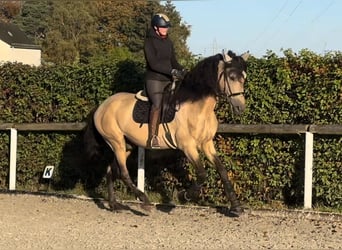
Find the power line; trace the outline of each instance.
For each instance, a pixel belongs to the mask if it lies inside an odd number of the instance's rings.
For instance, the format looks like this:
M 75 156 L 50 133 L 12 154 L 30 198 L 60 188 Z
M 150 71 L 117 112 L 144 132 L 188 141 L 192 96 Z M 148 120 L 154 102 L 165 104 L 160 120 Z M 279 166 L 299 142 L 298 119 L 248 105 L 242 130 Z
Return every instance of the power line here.
M 292 11 L 288 17 L 288 19 L 286 21 L 290 20 L 289 19 L 295 12 L 299 6 L 299 5 L 304 1 L 302 0 L 299 2 L 298 3 Z
M 311 23 L 313 23 L 317 21 L 325 12 L 326 14 L 326 11 L 336 2 L 333 0 L 325 7 L 327 8 L 325 8 L 320 12 L 316 15 L 316 17 L 311 20 Z
M 283 4 L 280 9 L 279 9 L 277 13 L 264 29 L 252 42 L 257 42 L 260 38 L 261 37 L 262 37 L 275 21 L 279 16 L 286 6 L 288 2 L 288 0 L 285 0 Z
M 294 34 L 288 39 L 291 40 L 297 37 L 303 36 L 303 33 L 306 32 L 307 36 L 310 35 L 315 35 L 316 33 L 314 29 L 314 25 L 323 15 L 327 13 L 327 12 L 335 2 L 335 0 L 331 0 L 323 9 L 321 7 L 320 9 L 314 17 L 314 18 L 311 19 L 311 21 L 309 20 L 308 19 L 304 26 L 304 23 L 303 26 L 305 27 Z M 325 51 L 327 47 L 327 43 L 324 39 L 326 38 L 320 36 L 320 38 L 318 39 L 314 39 L 315 43 L 318 44 L 322 43 L 322 50 L 320 51 Z M 304 32 L 303 30 L 304 28 Z
M 292 10 L 289 15 L 288 15 L 286 19 L 280 26 L 271 36 L 264 44 L 264 47 L 278 35 L 281 30 L 280 28 L 286 24 L 294 14 L 300 5 L 302 4 L 303 0 L 300 0 Z

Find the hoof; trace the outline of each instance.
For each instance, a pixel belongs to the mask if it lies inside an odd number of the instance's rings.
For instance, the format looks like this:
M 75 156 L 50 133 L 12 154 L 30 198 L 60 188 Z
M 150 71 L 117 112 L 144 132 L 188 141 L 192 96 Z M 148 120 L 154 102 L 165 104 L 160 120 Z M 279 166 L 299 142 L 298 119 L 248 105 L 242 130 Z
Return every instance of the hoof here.
M 150 203 L 142 203 L 141 206 L 142 209 L 148 212 L 152 212 L 151 211 L 153 207 L 154 206 Z
M 126 205 L 124 205 L 120 203 L 113 203 L 109 205 L 110 209 L 110 210 L 116 212 L 114 211 L 126 210 L 130 208 Z
M 240 206 L 238 207 L 231 207 L 228 213 L 228 216 L 231 217 L 238 217 L 243 214 L 244 210 Z
M 179 192 L 177 196 L 178 196 L 178 200 L 182 203 L 190 202 L 191 200 L 188 196 L 186 191 L 184 190 L 183 190 Z

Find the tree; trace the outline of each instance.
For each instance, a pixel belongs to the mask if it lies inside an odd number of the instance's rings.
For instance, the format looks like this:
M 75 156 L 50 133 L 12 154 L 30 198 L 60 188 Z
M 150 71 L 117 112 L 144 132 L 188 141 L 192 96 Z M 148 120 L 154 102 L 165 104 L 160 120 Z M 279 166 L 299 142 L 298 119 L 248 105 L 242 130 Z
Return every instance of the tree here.
M 77 0 L 32 0 L 24 2 L 21 13 L 15 17 L 14 22 L 20 26 L 30 37 L 34 38 L 38 45 L 42 45 L 42 54 L 45 62 L 62 63 L 88 63 L 92 61 L 99 61 L 95 57 L 104 58 L 111 54 L 115 55 L 124 53 L 126 56 L 131 55 L 143 59 L 143 45 L 147 29 L 149 28 L 151 18 L 155 13 L 162 12 L 170 16 L 173 24 L 171 35 L 174 41 L 176 50 L 179 56 L 185 57 L 190 54 L 186 45 L 186 39 L 190 33 L 189 27 L 181 22 L 181 17 L 169 0 L 165 5 L 160 5 L 159 1 L 148 1 L 144 0 L 128 1 L 118 0 L 114 1 L 106 0 L 95 0 L 91 1 Z M 129 53 L 123 48 L 127 48 Z
M 100 0 L 98 3 L 99 14 L 98 19 L 101 30 L 101 39 L 100 43 L 106 48 L 111 49 L 114 47 L 128 47 L 131 52 L 141 52 L 143 47 L 143 43 L 148 25 L 153 12 L 160 4 L 156 1 L 116 1 Z
M 34 40 L 37 44 L 41 45 L 43 40 L 46 38 L 46 34 L 48 30 L 49 26 L 48 19 L 51 15 L 53 11 L 52 1 L 45 0 L 31 0 L 29 1 L 23 1 L 23 2 L 20 14 L 15 17 L 13 23 L 19 26 L 23 30 L 24 30 L 27 36 Z
M 67 62 L 72 63 L 87 62 L 87 58 L 96 53 L 95 39 L 97 34 L 96 21 L 93 14 L 96 10 L 93 7 L 92 3 L 88 1 L 78 1 L 60 0 L 58 1 L 53 1 L 53 13 L 48 19 L 49 28 L 43 44 L 45 48 L 50 48 L 45 53 L 48 59 L 54 62 Z M 58 38 L 63 41 L 62 45 L 69 51 L 75 51 L 72 53 L 66 54 L 59 48 L 59 44 L 54 40 Z M 64 57 L 67 55 L 71 57 Z
M 22 6 L 22 1 L 12 0 L 0 0 L 0 21 L 9 22 L 16 16 L 20 13 Z
M 120 46 L 128 47 L 131 52 L 136 53 L 141 56 L 143 56 L 143 45 L 147 30 L 150 26 L 150 22 L 153 15 L 161 12 L 167 14 L 171 20 L 172 26 L 170 36 L 173 40 L 178 57 L 185 58 L 191 55 L 185 41 L 190 34 L 190 26 L 187 25 L 181 22 L 181 16 L 169 0 L 165 5 L 160 5 L 159 1 L 114 1 L 102 0 L 98 1 L 99 7 L 99 21 L 102 32 L 101 41 L 104 47 L 109 48 Z
M 187 39 L 190 35 L 190 30 L 191 26 L 183 22 L 179 12 L 177 11 L 175 7 L 171 2 L 172 1 L 168 0 L 166 4 L 165 5 L 165 13 L 167 14 L 171 21 L 172 25 L 171 29 L 170 36 L 174 43 L 175 50 L 177 54 L 177 55 L 180 59 L 184 60 L 190 57 L 192 55 L 191 54 L 187 45 Z
M 86 62 L 88 57 L 95 53 L 95 37 L 97 33 L 96 26 L 96 18 L 94 17 L 95 9 L 92 1 L 70 0 L 31 0 L 24 3 L 21 14 L 13 21 L 24 30 L 29 37 L 35 39 L 36 43 L 42 45 L 43 51 L 42 56 L 45 61 L 56 63 L 69 63 Z

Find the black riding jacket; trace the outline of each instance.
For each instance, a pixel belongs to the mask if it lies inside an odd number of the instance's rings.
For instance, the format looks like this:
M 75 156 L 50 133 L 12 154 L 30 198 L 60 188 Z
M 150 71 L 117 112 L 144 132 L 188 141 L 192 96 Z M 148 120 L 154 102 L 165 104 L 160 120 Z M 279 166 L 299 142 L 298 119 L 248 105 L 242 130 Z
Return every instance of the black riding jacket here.
M 175 54 L 174 47 L 172 41 L 168 37 L 162 38 L 156 34 L 153 28 L 150 28 L 146 37 L 144 47 L 144 51 L 146 62 L 146 80 L 152 80 L 169 81 L 172 79 L 171 74 L 171 69 L 177 69 L 182 70 L 183 68 L 176 59 Z

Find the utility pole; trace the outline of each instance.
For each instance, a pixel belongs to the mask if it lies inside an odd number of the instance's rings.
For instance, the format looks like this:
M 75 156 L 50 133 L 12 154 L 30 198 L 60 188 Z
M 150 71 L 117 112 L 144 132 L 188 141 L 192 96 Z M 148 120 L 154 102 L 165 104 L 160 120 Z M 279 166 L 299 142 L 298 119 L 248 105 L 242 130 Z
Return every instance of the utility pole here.
M 212 53 L 213 55 L 217 53 L 217 43 L 216 38 L 214 38 L 213 43 L 212 49 Z

